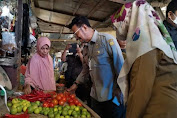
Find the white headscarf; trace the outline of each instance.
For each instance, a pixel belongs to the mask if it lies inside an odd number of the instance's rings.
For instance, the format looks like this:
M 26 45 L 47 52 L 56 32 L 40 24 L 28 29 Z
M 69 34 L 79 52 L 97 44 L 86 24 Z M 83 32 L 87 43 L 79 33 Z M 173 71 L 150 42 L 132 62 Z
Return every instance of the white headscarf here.
M 126 59 L 120 73 L 117 81 L 123 93 L 124 97 L 124 102 L 128 101 L 127 100 L 128 94 L 128 82 L 126 78 L 126 76 L 129 72 L 133 64 L 137 58 L 152 50 L 157 48 L 163 51 L 169 58 L 173 59 L 174 62 L 177 63 L 177 52 L 173 42 L 168 32 L 162 22 L 160 18 L 156 13 L 152 6 L 148 4 L 145 0 L 136 0 L 136 1 L 132 3 L 128 3 L 122 6 L 116 13 L 111 16 L 112 21 L 114 25 L 117 29 L 117 37 L 121 40 L 125 40 L 127 41 L 126 50 Z

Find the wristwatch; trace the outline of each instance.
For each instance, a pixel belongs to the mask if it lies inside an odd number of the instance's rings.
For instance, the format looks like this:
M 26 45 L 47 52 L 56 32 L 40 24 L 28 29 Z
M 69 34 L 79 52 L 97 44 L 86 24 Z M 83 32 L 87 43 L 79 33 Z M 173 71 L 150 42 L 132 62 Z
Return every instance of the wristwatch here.
M 78 86 L 79 85 L 75 80 L 74 83 L 75 84 Z

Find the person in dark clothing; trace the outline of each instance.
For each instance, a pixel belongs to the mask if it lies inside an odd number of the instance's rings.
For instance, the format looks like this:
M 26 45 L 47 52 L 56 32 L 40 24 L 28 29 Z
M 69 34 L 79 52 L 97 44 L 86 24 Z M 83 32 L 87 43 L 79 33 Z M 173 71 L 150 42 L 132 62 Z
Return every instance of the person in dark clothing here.
M 65 73 L 66 87 L 69 88 L 73 83 L 77 77 L 80 73 L 82 69 L 82 63 L 79 56 L 73 55 L 67 55 L 66 60 L 66 61 L 68 64 L 67 69 Z
M 170 35 L 174 43 L 176 48 L 177 48 L 177 4 L 176 0 L 172 0 L 168 5 L 167 7 L 166 16 L 166 20 L 164 20 L 164 24 Z
M 66 55 L 68 49 L 69 50 L 71 49 L 71 45 L 70 44 L 66 46 L 65 50 L 62 55 L 62 61 L 66 61 L 68 65 L 67 68 L 67 70 L 65 72 L 65 85 L 67 88 L 71 87 L 78 76 L 82 70 L 83 56 L 81 48 L 80 49 L 78 45 L 75 52 L 74 50 L 73 53 L 74 54 L 68 55 L 70 54 Z M 79 85 L 78 84 L 78 88 L 75 92 L 77 97 L 81 99 L 83 101 L 87 101 L 87 105 L 91 106 L 90 105 L 90 99 L 87 98 L 89 98 L 90 88 L 88 84 L 82 85 L 83 84 Z
M 72 47 L 70 46 L 72 45 L 68 44 L 65 49 L 62 55 L 62 58 L 61 58 L 63 62 L 67 62 L 68 66 L 67 65 L 67 69 L 65 73 L 65 82 L 66 82 L 65 86 L 68 88 L 72 85 L 75 80 L 80 73 L 82 69 L 82 66 L 83 56 L 81 52 L 81 49 L 79 48 L 77 48 L 77 53 L 74 53 L 70 55 L 67 55 L 67 50 L 68 50 Z

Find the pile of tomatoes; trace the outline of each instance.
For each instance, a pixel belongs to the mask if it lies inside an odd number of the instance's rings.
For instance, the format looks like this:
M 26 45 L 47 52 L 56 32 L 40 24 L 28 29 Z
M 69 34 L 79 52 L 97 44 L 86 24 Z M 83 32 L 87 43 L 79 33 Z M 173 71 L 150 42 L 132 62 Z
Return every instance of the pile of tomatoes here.
M 43 102 L 43 107 L 55 107 L 53 106 L 58 105 L 62 106 L 66 104 L 69 104 L 70 106 L 74 105 L 78 106 L 82 106 L 82 105 L 76 97 L 75 94 L 71 94 L 67 92 L 63 93 L 61 93 L 53 95 L 52 98 L 48 98 L 47 100 Z

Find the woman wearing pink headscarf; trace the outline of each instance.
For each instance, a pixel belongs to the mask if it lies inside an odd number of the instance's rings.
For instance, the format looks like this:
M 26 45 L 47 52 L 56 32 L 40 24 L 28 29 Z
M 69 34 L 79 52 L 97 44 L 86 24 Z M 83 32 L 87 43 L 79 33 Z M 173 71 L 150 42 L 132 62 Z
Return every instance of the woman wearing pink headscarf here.
M 50 90 L 56 90 L 55 79 L 54 79 L 53 62 L 51 56 L 49 54 L 49 49 L 51 45 L 50 40 L 46 37 L 40 37 L 37 42 L 37 53 L 35 53 L 28 63 L 27 68 L 25 75 L 26 76 L 25 81 L 25 90 L 24 90 L 26 94 L 32 93 L 31 92 L 31 87 L 35 89 Z

